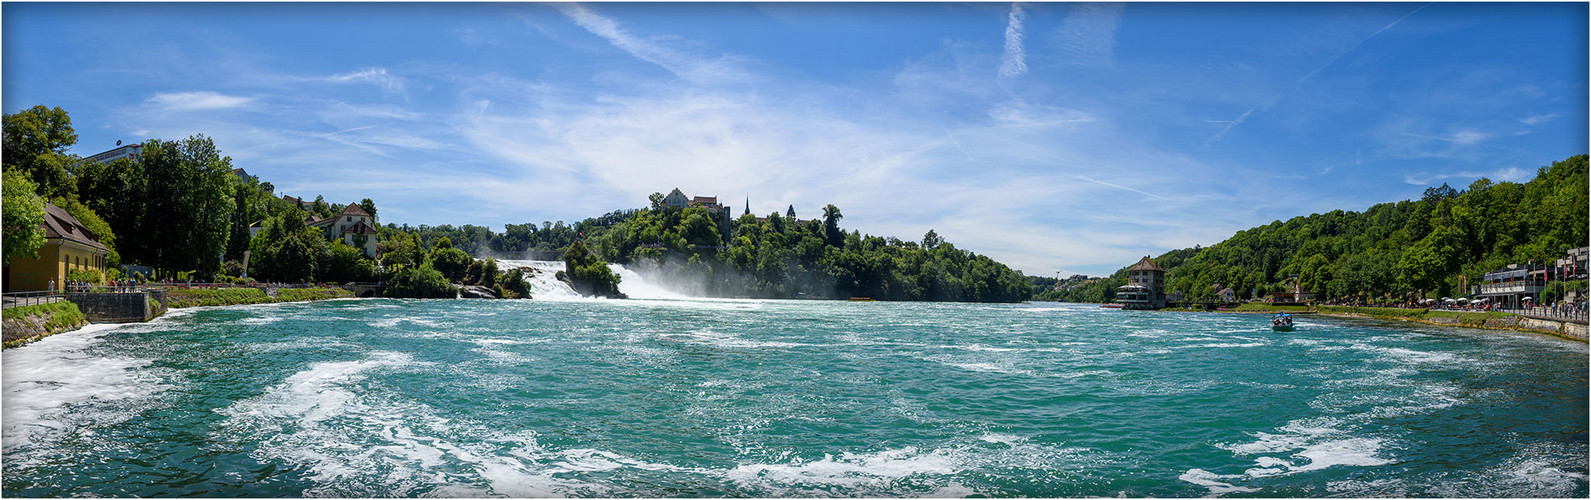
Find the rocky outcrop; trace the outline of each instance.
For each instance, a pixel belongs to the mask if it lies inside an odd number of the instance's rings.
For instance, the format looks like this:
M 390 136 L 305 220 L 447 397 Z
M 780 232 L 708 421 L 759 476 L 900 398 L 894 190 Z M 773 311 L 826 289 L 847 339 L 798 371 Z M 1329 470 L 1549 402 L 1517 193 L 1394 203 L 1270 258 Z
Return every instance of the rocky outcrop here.
M 468 285 L 461 287 L 460 298 L 469 299 L 495 299 L 500 298 L 495 290 L 479 285 Z

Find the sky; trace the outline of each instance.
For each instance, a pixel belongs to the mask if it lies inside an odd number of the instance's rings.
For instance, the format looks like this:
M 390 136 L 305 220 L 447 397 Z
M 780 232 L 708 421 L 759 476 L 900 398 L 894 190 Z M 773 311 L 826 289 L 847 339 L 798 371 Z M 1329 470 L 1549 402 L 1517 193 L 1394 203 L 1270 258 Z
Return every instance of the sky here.
M 343 203 L 373 198 L 383 223 L 440 225 L 573 222 L 614 210 L 648 207 L 647 195 L 676 188 L 764 216 L 794 206 L 799 218 L 817 218 L 827 203 L 841 208 L 843 229 L 916 241 L 932 228 L 950 242 L 1035 276 L 1106 275 L 1147 255 L 1220 242 L 1240 230 L 1300 216 L 1420 197 L 1426 187 L 1447 183 L 1461 190 L 1477 179 L 1527 182 L 1539 167 L 1588 151 L 1588 3 L 749 3 L 336 3 L 5 3 L 0 6 L 0 104 L 8 114 L 39 104 L 68 110 L 80 141 L 69 152 L 87 156 L 126 142 L 208 135 L 232 162 L 286 194 Z

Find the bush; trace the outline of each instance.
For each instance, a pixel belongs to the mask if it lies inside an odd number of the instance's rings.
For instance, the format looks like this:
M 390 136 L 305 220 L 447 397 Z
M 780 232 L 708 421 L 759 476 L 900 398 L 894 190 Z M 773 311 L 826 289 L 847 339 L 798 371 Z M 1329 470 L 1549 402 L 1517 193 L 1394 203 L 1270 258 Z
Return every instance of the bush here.
M 496 289 L 500 297 L 505 298 L 531 298 L 529 285 L 525 280 L 523 273 L 518 267 L 505 272 L 501 278 L 497 280 Z
M 458 290 L 442 273 L 438 271 L 429 262 L 416 267 L 407 267 L 398 271 L 388 283 L 383 296 L 389 297 L 408 298 L 453 298 L 457 296 Z
M 569 281 L 574 289 L 580 294 L 622 298 L 623 294 L 617 289 L 621 278 L 609 268 L 608 264 L 590 252 L 584 244 L 577 240 L 563 255 Z
M 435 249 L 431 255 L 430 265 L 449 281 L 463 281 L 466 269 L 473 263 L 468 254 L 456 248 L 448 247 Z

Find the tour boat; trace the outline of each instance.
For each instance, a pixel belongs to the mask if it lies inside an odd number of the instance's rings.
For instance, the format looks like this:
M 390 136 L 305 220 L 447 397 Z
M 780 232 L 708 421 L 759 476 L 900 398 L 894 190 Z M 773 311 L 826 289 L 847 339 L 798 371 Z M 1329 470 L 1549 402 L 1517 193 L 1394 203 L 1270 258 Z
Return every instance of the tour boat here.
M 1272 321 L 1272 327 L 1274 332 L 1289 332 L 1294 331 L 1295 328 L 1291 316 L 1284 312 L 1274 315 Z
M 1120 304 L 1116 304 L 1112 303 L 1110 304 L 1104 304 L 1100 306 L 1101 308 L 1112 309 L 1122 309 L 1124 305 Z

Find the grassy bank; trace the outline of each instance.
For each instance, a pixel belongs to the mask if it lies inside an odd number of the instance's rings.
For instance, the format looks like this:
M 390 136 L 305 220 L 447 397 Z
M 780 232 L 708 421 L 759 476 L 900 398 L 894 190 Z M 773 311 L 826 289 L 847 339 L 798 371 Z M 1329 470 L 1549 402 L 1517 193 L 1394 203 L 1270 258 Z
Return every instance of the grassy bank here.
M 1172 311 L 1213 312 L 1259 313 L 1272 314 L 1279 312 L 1286 312 L 1290 314 L 1295 314 L 1315 312 L 1315 309 L 1304 305 L 1278 305 L 1256 302 L 1248 302 L 1238 306 L 1217 311 L 1208 311 L 1202 306 L 1194 306 L 1182 308 L 1166 309 Z
M 1497 322 L 1492 320 L 1504 320 L 1515 316 L 1511 314 L 1498 312 L 1466 311 L 1453 311 L 1414 309 L 1335 306 L 1318 306 L 1319 313 L 1332 315 L 1412 321 L 1443 325 L 1455 325 L 1484 328 L 1497 326 Z
M 280 289 L 277 297 L 268 296 L 262 289 L 254 288 L 179 289 L 167 290 L 168 307 L 177 308 L 202 306 L 242 305 L 268 303 L 306 301 L 353 297 L 353 292 L 340 288 L 327 288 Z
M 10 308 L 3 311 L 4 328 L 3 337 L 3 347 L 8 348 L 23 345 L 49 335 L 77 329 L 87 323 L 86 317 L 74 303 L 65 300 L 52 303 Z

